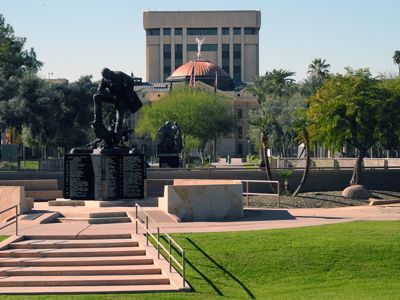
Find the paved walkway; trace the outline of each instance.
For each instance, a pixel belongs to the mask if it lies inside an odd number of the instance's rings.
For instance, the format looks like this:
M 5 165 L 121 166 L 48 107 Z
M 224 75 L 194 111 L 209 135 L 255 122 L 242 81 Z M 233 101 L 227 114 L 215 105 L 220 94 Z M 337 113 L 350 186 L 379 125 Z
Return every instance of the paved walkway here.
M 379 206 L 365 206 L 338 208 L 323 209 L 319 208 L 311 209 L 245 209 L 245 218 L 238 221 L 214 222 L 193 222 L 179 223 L 169 216 L 156 208 L 147 208 L 145 209 L 159 224 L 165 232 L 176 233 L 215 232 L 240 231 L 284 228 L 288 228 L 310 226 L 365 220 L 395 220 L 400 221 L 400 204 L 395 205 Z M 20 234 L 30 235 L 43 235 L 62 234 L 66 235 L 95 234 L 132 233 L 135 228 L 135 224 L 129 223 L 89 225 L 90 224 L 68 223 L 37 224 L 33 221 L 21 221 L 19 226 L 20 230 Z M 81 214 L 85 212 L 85 210 L 93 212 L 94 208 L 80 207 L 46 207 L 48 203 L 35 203 L 35 209 L 63 210 L 63 209 Z M 134 208 L 126 208 L 115 207 L 113 208 L 96 208 L 95 211 L 127 211 L 133 215 L 134 213 Z M 14 227 L 12 226 L 0 231 L 0 234 L 6 235 L 10 235 L 14 234 Z

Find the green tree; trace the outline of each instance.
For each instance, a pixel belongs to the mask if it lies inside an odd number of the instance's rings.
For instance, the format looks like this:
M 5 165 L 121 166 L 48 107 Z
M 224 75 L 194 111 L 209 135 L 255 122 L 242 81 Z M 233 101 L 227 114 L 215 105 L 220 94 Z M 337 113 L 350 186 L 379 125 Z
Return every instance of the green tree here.
M 394 53 L 393 58 L 394 63 L 398 65 L 399 71 L 399 78 L 400 76 L 400 50 L 396 50 Z
M 36 72 L 43 64 L 37 60 L 35 51 L 31 48 L 30 50 L 23 50 L 27 39 L 14 36 L 14 31 L 11 25 L 5 23 L 5 19 L 0 13 L 0 73 L 6 80 L 13 76 L 20 77 L 28 72 Z
M 295 74 L 295 72 L 283 69 L 274 69 L 270 72 L 266 71 L 265 78 L 265 83 L 267 87 L 267 94 L 274 96 L 278 96 L 279 97 L 292 95 L 296 90 L 296 85 L 294 84 L 295 80 L 292 78 Z
M 245 86 L 245 90 L 251 93 L 257 97 L 257 101 L 260 106 L 265 100 L 268 93 L 268 90 L 265 76 L 259 76 L 255 77 L 254 82 Z
M 197 140 L 198 146 L 202 151 L 203 155 L 207 143 L 221 136 L 232 132 L 234 121 L 231 112 L 229 103 L 223 98 L 214 93 L 193 89 L 186 87 L 177 87 L 159 101 L 148 105 L 141 109 L 138 123 L 136 127 L 136 133 L 140 135 L 149 134 L 155 142 L 158 129 L 167 121 L 174 121 L 178 123 L 182 131 L 182 137 L 185 154 L 192 149 L 187 148 L 189 144 L 193 147 L 193 141 Z
M 324 84 L 315 96 L 309 97 L 307 115 L 308 119 L 312 121 L 310 125 L 310 134 L 316 139 L 336 149 L 340 149 L 343 143 L 351 145 L 358 150 L 358 154 L 350 184 L 362 184 L 362 166 L 363 158 L 367 156 L 367 150 L 379 142 L 388 149 L 399 144 L 398 132 L 400 121 L 400 99 L 398 93 L 384 86 L 378 81 L 372 78 L 367 69 L 354 71 L 349 68 L 346 75 L 336 75 L 326 80 Z

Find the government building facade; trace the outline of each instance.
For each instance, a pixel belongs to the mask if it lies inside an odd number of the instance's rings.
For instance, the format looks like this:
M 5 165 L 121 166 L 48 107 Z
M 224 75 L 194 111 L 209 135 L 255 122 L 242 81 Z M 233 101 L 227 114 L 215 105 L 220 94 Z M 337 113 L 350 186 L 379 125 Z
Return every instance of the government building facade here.
M 202 47 L 202 58 L 220 66 L 235 82 L 251 82 L 259 73 L 259 32 L 261 25 L 261 11 L 255 11 L 148 11 L 143 13 L 143 25 L 146 32 L 146 81 L 151 82 L 162 82 L 180 66 L 196 56 L 197 50 L 196 37 L 204 39 Z
M 261 11 L 165 11 L 161 12 L 149 11 L 143 13 L 143 23 L 146 34 L 146 81 L 143 85 L 134 87 L 138 91 L 142 91 L 145 96 L 141 98 L 145 105 L 161 100 L 174 87 L 181 84 L 189 84 L 190 78 L 195 78 L 194 87 L 216 93 L 228 100 L 236 120 L 236 128 L 232 134 L 217 141 L 217 155 L 224 157 L 228 155 L 232 157 L 244 157 L 255 150 L 249 140 L 249 117 L 252 112 L 259 108 L 256 97 L 244 89 L 245 83 L 250 84 L 259 73 L 259 32 L 261 24 Z M 145 144 L 150 153 L 155 153 L 155 143 L 143 137 L 136 137 L 136 144 Z M 140 112 L 133 119 L 139 118 Z

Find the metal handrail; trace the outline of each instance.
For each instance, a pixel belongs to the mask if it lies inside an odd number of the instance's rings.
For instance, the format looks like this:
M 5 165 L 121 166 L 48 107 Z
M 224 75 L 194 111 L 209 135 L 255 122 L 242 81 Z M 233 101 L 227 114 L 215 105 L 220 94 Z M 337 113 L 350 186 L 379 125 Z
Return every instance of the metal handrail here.
M 249 196 L 252 195 L 262 195 L 273 196 L 277 196 L 277 207 L 280 208 L 280 185 L 279 181 L 261 180 L 241 180 L 241 182 L 245 182 L 246 184 L 246 192 L 242 192 L 244 193 L 242 194 L 246 196 L 246 202 L 248 208 L 249 206 Z M 249 182 L 262 183 L 267 183 L 276 184 L 277 186 L 277 193 L 249 193 Z
M 149 246 L 149 237 L 153 238 L 156 243 L 157 249 L 157 255 L 159 260 L 161 254 L 160 249 L 164 250 L 168 257 L 166 257 L 169 263 L 169 271 L 172 272 L 172 261 L 181 269 L 183 281 L 183 287 L 187 286 L 186 285 L 185 274 L 185 267 L 186 263 L 185 258 L 185 251 L 168 233 L 164 232 L 162 233 L 160 225 L 150 216 L 135 202 L 135 230 L 138 235 L 139 231 L 138 225 L 141 225 L 145 231 L 146 241 L 146 246 Z M 172 254 L 172 244 L 177 249 L 182 258 L 181 264 Z M 167 238 L 168 242 L 168 250 L 160 241 L 160 233 L 161 233 Z M 156 225 L 156 236 L 149 230 L 149 220 Z M 142 220 L 139 216 L 139 208 L 145 216 L 145 220 Z
M 14 205 L 10 207 L 1 211 L 0 210 L 0 214 L 1 214 L 15 208 L 15 215 L 11 218 L 15 218 L 16 219 L 9 223 L 4 225 L 5 226 L 0 227 L 0 230 L 5 228 L 15 223 L 16 224 L 15 229 L 15 235 L 18 236 L 18 206 L 16 205 Z

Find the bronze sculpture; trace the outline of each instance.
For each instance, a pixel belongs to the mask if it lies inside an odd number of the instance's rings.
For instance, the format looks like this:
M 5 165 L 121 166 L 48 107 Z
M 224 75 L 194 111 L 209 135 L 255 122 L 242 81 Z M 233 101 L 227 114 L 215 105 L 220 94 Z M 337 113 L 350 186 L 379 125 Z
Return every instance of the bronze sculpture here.
M 127 140 L 128 133 L 133 132 L 124 123 L 124 117 L 127 112 L 135 113 L 143 106 L 138 96 L 134 90 L 134 86 L 141 83 L 141 78 L 135 78 L 119 71 L 112 71 L 105 67 L 101 72 L 102 76 L 97 92 L 93 97 L 94 107 L 94 119 L 91 123 L 91 126 L 96 136 L 96 140 L 87 145 L 93 149 L 97 148 L 106 149 L 122 147 Z M 102 111 L 102 103 L 104 102 L 114 104 L 116 111 L 114 123 L 109 126 L 109 128 L 106 128 L 103 122 Z

